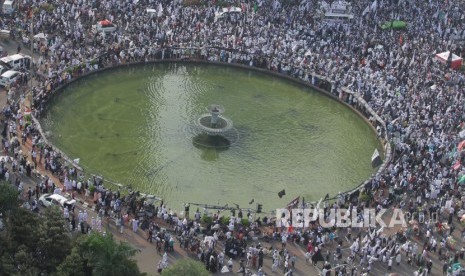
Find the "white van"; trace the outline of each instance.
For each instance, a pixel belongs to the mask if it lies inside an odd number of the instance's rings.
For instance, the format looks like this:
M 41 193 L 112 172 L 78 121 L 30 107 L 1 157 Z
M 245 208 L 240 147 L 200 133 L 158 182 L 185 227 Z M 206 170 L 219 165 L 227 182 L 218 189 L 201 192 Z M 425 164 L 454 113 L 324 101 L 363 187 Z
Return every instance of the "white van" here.
M 9 70 L 2 74 L 0 78 L 0 86 L 7 87 L 7 86 L 9 87 L 13 84 L 18 80 L 20 76 L 20 72 L 12 70 Z
M 31 65 L 31 57 L 26 55 L 20 54 L 16 54 L 1 58 L 0 57 L 0 61 L 1 61 L 7 64 L 14 70 L 25 69 L 29 69 Z
M 5 14 L 11 15 L 15 10 L 14 6 L 15 6 L 14 0 L 5 0 L 2 6 L 2 13 Z
M 4 64 L 1 64 L 0 62 L 0 75 L 7 71 L 11 70 L 11 69 L 8 65 Z

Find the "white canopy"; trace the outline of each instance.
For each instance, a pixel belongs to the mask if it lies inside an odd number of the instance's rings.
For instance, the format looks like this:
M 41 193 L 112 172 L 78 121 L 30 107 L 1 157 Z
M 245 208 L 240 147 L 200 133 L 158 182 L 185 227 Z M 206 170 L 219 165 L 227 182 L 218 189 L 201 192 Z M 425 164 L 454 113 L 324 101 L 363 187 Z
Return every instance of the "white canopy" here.
M 48 36 L 43 33 L 39 33 L 35 35 L 34 34 L 34 39 L 46 39 L 47 37 Z

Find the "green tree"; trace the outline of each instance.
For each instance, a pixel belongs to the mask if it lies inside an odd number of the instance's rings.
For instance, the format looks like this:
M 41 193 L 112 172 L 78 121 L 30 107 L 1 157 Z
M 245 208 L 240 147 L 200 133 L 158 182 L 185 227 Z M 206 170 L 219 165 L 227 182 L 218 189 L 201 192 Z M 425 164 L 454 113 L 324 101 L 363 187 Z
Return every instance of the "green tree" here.
M 181 275 L 198 276 L 208 276 L 210 275 L 203 264 L 201 262 L 193 260 L 188 259 L 184 259 L 184 260 L 177 261 L 176 263 L 167 269 L 163 271 L 162 272 L 162 276 L 177 276 Z
M 10 218 L 7 224 L 7 239 L 11 244 L 11 248 L 17 248 L 21 245 L 25 245 L 28 249 L 36 249 L 38 244 L 39 230 L 41 222 L 39 218 L 34 214 L 27 210 L 22 208 L 18 208 Z
M 48 275 L 54 272 L 57 266 L 64 260 L 71 250 L 71 243 L 69 231 L 66 227 L 66 223 L 61 212 L 58 208 L 51 208 L 46 210 L 42 218 L 40 218 L 35 214 L 23 208 L 17 208 L 8 220 L 5 234 L 0 237 L 0 270 L 8 271 L 12 275 L 37 275 L 44 273 Z
M 0 185 L 0 214 L 2 214 L 6 216 L 9 211 L 13 211 L 17 208 L 19 204 L 18 195 L 19 195 L 18 191 L 14 186 L 7 182 L 1 180 Z
M 133 248 L 127 243 L 119 242 L 120 243 L 115 242 L 112 235 L 101 235 L 96 233 L 91 235 L 85 240 L 84 245 L 88 250 L 88 252 L 92 252 L 92 257 L 89 261 L 95 275 L 109 276 L 128 275 L 139 275 L 140 273 L 135 261 L 131 259 L 137 252 L 137 250 Z
M 84 236 L 78 239 L 74 245 L 71 253 L 57 269 L 56 275 L 78 276 L 96 275 L 103 276 L 120 276 L 129 275 L 134 276 L 143 275 L 139 270 L 136 262 L 131 258 L 136 254 L 137 250 L 133 248 L 128 244 L 124 242 L 116 242 L 111 234 L 107 235 L 102 235 L 98 233 L 93 233 L 88 236 Z
M 17 250 L 14 255 L 13 264 L 16 269 L 16 271 L 11 275 L 40 275 L 40 269 L 36 266 L 36 262 L 34 258 L 34 254 L 30 249 L 23 245 L 21 245 Z
M 55 207 L 46 209 L 42 222 L 39 227 L 38 240 L 38 247 L 41 253 L 37 255 L 39 268 L 49 273 L 54 272 L 56 268 L 66 257 L 71 251 L 71 238 L 68 225 L 60 209 Z
M 18 207 L 12 214 L 6 224 L 5 234 L 0 235 L 0 271 L 4 272 L 5 275 L 39 275 L 39 270 L 37 267 L 37 261 L 35 257 L 40 251 L 38 250 L 37 243 L 38 230 L 40 223 L 40 221 L 37 216 L 26 210 Z
M 66 257 L 64 261 L 57 267 L 56 276 L 82 276 L 91 275 L 91 268 L 87 266 L 86 262 L 82 255 L 82 246 L 78 243 L 83 240 L 83 237 L 79 238 L 73 247 L 70 254 Z

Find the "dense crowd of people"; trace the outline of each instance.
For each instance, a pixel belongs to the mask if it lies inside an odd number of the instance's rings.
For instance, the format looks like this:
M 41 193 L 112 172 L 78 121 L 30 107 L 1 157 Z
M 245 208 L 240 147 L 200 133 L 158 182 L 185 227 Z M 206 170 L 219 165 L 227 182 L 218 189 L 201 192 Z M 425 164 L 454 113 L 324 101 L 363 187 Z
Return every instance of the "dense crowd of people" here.
M 462 207 L 463 155 L 464 92 L 465 76 L 463 70 L 452 70 L 449 61 L 442 63 L 435 60 L 435 53 L 449 51 L 464 57 L 465 21 L 462 1 L 431 1 L 399 0 L 351 1 L 354 20 L 328 23 L 320 11 L 321 1 L 312 0 L 296 1 L 263 0 L 222 2 L 226 7 L 239 6 L 243 12 L 218 15 L 219 5 L 213 1 L 125 0 L 97 1 L 81 0 L 76 1 L 21 1 L 14 16 L 0 18 L 0 28 L 11 30 L 11 36 L 35 51 L 34 61 L 33 114 L 39 116 L 52 91 L 61 85 L 87 72 L 114 65 L 171 58 L 178 59 L 188 58 L 253 66 L 295 77 L 321 87 L 362 111 L 374 123 L 373 114 L 377 114 L 386 125 L 386 130 L 376 123 L 380 137 L 388 137 L 393 149 L 393 157 L 384 171 L 366 183 L 362 190 L 336 199 L 334 207 L 360 208 L 360 194 L 368 195 L 366 206 L 396 206 L 415 215 L 411 220 L 418 222 L 410 228 L 425 235 L 422 251 L 416 243 L 405 242 L 404 238 L 409 237 L 409 231 L 400 232 L 388 238 L 372 229 L 344 241 L 341 234 L 347 229 L 322 229 L 316 225 L 309 229 L 288 234 L 274 233 L 276 239 L 300 241 L 315 261 L 324 260 L 321 246 L 333 240 L 350 244 L 350 262 L 358 255 L 361 265 L 369 271 L 373 262 L 381 262 L 390 270 L 394 259 L 398 263 L 403 259 L 418 266 L 417 275 L 426 275 L 433 265 L 427 255 L 437 250 L 447 258 L 445 272 L 464 255 L 451 249 L 454 231 L 454 221 L 461 216 Z M 35 166 L 22 159 L 19 147 L 23 134 L 34 141 L 34 146 L 42 143 L 32 123 L 17 136 L 14 130 L 26 121 L 18 105 L 10 104 L 3 109 L 6 121 L 2 142 L 5 151 L 13 153 L 18 167 L 30 174 Z M 74 172 L 59 161 L 59 154 L 49 147 L 33 148 L 34 160 L 47 163 L 46 169 L 60 176 L 61 180 L 73 189 L 74 183 L 68 179 Z M 225 238 L 229 245 L 241 248 L 244 271 L 249 259 L 257 258 L 264 250 L 257 246 L 247 250 L 235 234 Z M 292 273 L 290 265 L 292 258 L 284 249 L 272 254 L 273 264 L 287 266 L 286 273 Z M 179 220 L 178 231 L 185 241 L 190 239 L 199 226 Z M 91 26 L 106 18 L 118 26 L 113 33 L 98 32 Z M 380 24 L 395 19 L 407 21 L 407 29 L 381 29 Z M 219 253 L 204 244 L 203 259 L 210 268 L 210 258 L 217 264 Z M 439 223 L 421 223 L 420 214 L 438 213 Z M 367 102 L 374 113 L 370 113 L 357 102 L 358 97 Z M 47 34 L 44 38 L 30 39 L 36 33 Z M 146 8 L 153 8 L 156 12 L 148 13 Z M 326 262 L 323 269 L 330 269 Z M 325 209 L 333 206 L 329 202 Z

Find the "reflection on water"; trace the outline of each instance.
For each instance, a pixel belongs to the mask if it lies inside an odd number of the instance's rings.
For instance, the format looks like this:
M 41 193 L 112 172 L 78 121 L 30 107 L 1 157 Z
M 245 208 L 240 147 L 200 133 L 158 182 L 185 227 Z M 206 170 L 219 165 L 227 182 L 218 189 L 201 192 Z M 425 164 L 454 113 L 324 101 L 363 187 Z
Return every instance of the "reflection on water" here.
M 226 150 L 230 147 L 231 143 L 226 137 L 219 135 L 210 135 L 203 133 L 194 136 L 193 139 L 193 145 L 201 149 L 211 149 L 222 150 L 222 151 Z
M 268 210 L 285 205 L 299 194 L 314 201 L 325 195 L 347 190 L 367 179 L 373 172 L 370 161 L 371 154 L 379 144 L 371 130 L 360 118 L 346 107 L 305 87 L 258 72 L 225 67 L 173 63 L 132 67 L 103 72 L 72 84 L 54 98 L 42 120 L 43 128 L 52 133 L 51 140 L 72 158 L 78 158 L 87 169 L 120 183 L 129 184 L 143 192 L 159 195 L 174 209 L 180 209 L 183 202 L 218 203 L 236 203 L 247 207 L 251 196 Z M 194 123 L 210 103 L 222 104 L 227 110 L 227 115 L 234 123 L 236 130 L 233 138 L 226 137 L 228 141 L 199 135 Z M 276 194 L 285 187 L 287 195 L 280 199 Z

